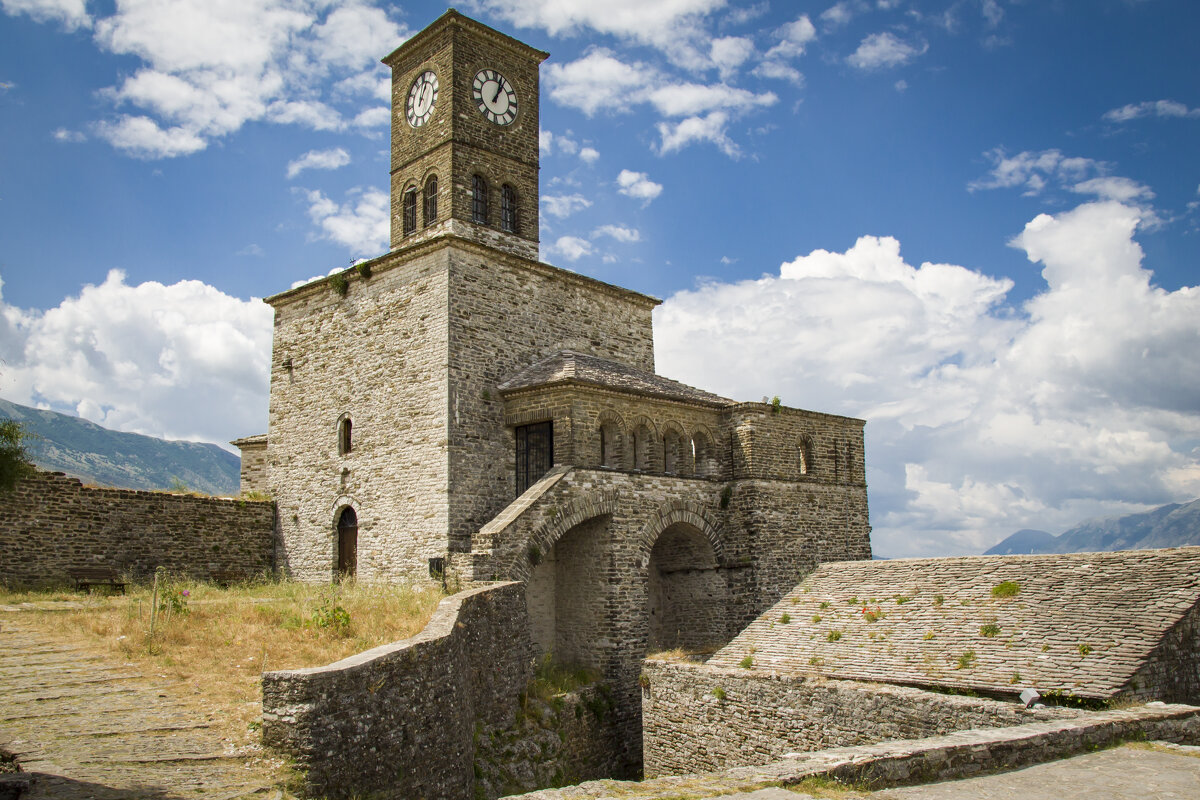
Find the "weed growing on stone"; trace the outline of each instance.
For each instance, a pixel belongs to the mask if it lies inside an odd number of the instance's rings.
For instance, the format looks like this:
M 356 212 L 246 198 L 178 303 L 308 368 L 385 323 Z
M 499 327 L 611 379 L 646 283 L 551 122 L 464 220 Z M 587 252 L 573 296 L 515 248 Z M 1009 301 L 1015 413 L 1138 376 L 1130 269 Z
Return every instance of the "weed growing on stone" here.
M 1017 684 L 1021 682 L 1022 678 L 1019 672 L 1014 672 L 1010 679 L 1010 684 Z
M 910 602 L 912 598 L 910 596 L 900 595 L 895 596 L 895 601 L 897 605 L 901 605 Z
M 1092 648 L 1089 644 L 1085 643 L 1080 643 L 1076 646 L 1078 651 L 1081 656 L 1087 656 L 1092 652 Z
M 811 619 L 811 620 L 815 625 L 815 623 L 819 623 L 823 620 L 822 619 L 821 615 L 818 614 L 814 614 Z
M 369 279 L 372 275 L 372 270 L 371 265 L 367 262 L 359 262 L 355 267 L 359 275 L 364 279 Z
M 935 633 L 931 629 L 924 634 L 923 639 L 927 641 L 935 638 Z
M 713 697 L 719 701 L 723 701 L 726 699 L 727 695 L 725 691 L 722 687 L 718 686 L 713 688 L 712 693 Z
M 1012 597 L 1018 594 L 1020 590 L 1018 582 L 1006 580 L 993 587 L 991 591 L 992 596 L 998 598 L 1005 598 Z
M 830 607 L 830 603 L 827 601 L 822 601 L 819 606 L 819 608 L 823 609 L 827 609 Z
M 781 615 L 780 620 L 780 624 L 786 625 L 790 623 L 791 619 L 790 615 L 785 612 Z
M 958 657 L 956 668 L 959 669 L 968 669 L 973 667 L 977 660 L 976 652 L 972 649 L 968 649 Z
M 829 631 L 826 637 L 827 641 L 832 642 L 839 641 L 842 637 L 842 633 L 839 631 L 833 630 Z
M 851 606 L 859 606 L 859 600 L 857 596 L 852 596 L 847 603 Z
M 745 669 L 751 669 L 754 663 L 753 656 L 747 655 L 739 662 L 739 666 Z
M 936 606 L 941 606 L 944 602 L 944 596 L 941 594 L 936 594 L 933 599 L 933 604 Z
M 994 623 L 987 623 L 980 627 L 980 635 L 984 637 L 991 638 L 995 637 L 1000 633 L 1000 629 L 998 625 Z
M 343 273 L 339 272 L 331 275 L 327 278 L 327 284 L 334 292 L 343 297 L 347 296 L 349 285 L 346 277 Z

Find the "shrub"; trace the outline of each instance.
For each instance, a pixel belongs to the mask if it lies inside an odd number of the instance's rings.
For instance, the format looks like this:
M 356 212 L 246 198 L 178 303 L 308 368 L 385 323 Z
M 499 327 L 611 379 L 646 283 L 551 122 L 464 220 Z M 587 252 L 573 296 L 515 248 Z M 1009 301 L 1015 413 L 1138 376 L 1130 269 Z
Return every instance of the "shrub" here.
M 779 413 L 781 406 L 781 398 L 776 394 L 771 401 L 772 413 Z
M 992 596 L 998 598 L 1005 598 L 1012 597 L 1018 594 L 1020 590 L 1019 584 L 1014 581 L 1010 581 L 1006 580 L 993 587 L 991 591 Z
M 372 275 L 372 268 L 368 262 L 359 262 L 355 267 L 359 275 L 364 279 L 369 279 Z
M 339 295 L 343 297 L 347 296 L 349 285 L 348 281 L 343 272 L 339 272 L 329 276 L 327 282 L 328 286 Z

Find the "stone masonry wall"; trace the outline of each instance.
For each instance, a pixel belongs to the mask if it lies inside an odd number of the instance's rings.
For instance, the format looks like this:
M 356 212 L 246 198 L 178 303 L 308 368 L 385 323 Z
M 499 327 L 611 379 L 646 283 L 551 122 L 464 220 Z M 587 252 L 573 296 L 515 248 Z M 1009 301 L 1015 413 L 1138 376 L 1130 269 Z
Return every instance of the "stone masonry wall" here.
M 370 262 L 371 278 L 350 270 L 344 298 L 322 280 L 270 299 L 276 313 L 271 380 L 268 483 L 278 504 L 281 566 L 291 577 L 311 581 L 329 581 L 335 572 L 337 551 L 336 522 L 343 508 L 354 508 L 358 522 L 358 575 L 367 580 L 428 577 L 428 558 L 445 555 L 448 512 L 447 483 L 447 249 L 431 245 L 402 260 L 392 255 Z M 338 422 L 346 414 L 352 421 L 352 451 L 339 451 Z
M 646 777 L 709 771 L 768 763 L 788 753 L 939 735 L 958 730 L 1009 726 L 1042 720 L 1073 718 L 1083 712 L 1063 708 L 1027 709 L 1018 703 L 940 694 L 915 689 L 849 681 L 826 681 L 739 668 L 717 668 L 704 665 L 649 659 L 644 663 L 642 700 L 644 768 Z
M 514 432 L 505 425 L 504 408 L 496 386 L 524 367 L 558 350 L 571 349 L 653 370 L 651 311 L 657 300 L 544 265 L 508 257 L 463 243 L 452 250 L 449 321 L 449 407 L 450 533 L 453 549 L 469 550 L 471 537 L 515 498 Z
M 240 489 L 241 493 L 254 492 L 269 492 L 267 469 L 268 464 L 267 437 L 264 435 L 237 440 L 232 443 L 239 447 L 241 454 L 240 477 Z
M 1200 705 L 1200 603 L 1190 609 L 1162 638 L 1144 667 L 1137 672 L 1126 688 L 1126 693 L 1133 698 Z
M 23 584 L 66 583 L 69 569 L 79 567 L 110 567 L 126 577 L 145 580 L 160 566 L 199 579 L 210 579 L 215 575 L 239 574 L 248 577 L 273 570 L 274 503 L 178 495 L 154 492 L 83 487 L 79 480 L 56 473 L 39 473 L 21 482 L 6 499 L 14 512 L 0 529 L 0 581 Z
M 372 797 L 376 798 L 468 800 L 613 774 L 615 754 L 620 752 L 610 720 L 613 706 L 605 690 L 595 687 L 545 701 L 527 695 L 533 673 L 523 585 L 505 582 L 468 590 L 443 600 L 424 631 L 410 639 L 379 647 L 324 667 L 263 674 L 263 743 L 290 755 L 303 774 L 308 795 L 335 798 Z

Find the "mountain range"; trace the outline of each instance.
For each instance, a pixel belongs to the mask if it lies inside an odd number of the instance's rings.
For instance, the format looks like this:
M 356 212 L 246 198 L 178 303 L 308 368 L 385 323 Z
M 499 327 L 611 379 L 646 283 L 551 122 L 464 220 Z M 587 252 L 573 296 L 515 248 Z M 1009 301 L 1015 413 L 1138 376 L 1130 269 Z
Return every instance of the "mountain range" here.
M 1088 520 L 1056 536 L 1041 530 L 1025 529 L 1016 532 L 986 551 L 985 555 L 1086 552 L 1161 548 L 1200 544 L 1200 499 L 1184 504 L 1168 504 L 1149 511 L 1111 518 Z
M 0 419 L 12 419 L 21 424 L 26 434 L 25 449 L 36 466 L 47 471 L 60 471 L 80 479 L 86 484 L 120 488 L 152 490 L 186 487 L 197 492 L 214 495 L 233 495 L 240 490 L 240 458 L 213 444 L 165 440 L 145 435 L 112 431 L 84 419 L 51 411 L 32 408 L 0 399 Z

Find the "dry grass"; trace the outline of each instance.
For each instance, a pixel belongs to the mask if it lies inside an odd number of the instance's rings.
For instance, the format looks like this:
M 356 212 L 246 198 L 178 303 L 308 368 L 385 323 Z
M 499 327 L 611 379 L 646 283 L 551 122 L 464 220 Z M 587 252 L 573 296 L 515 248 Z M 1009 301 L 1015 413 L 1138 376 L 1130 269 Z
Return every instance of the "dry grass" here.
M 80 595 L 69 591 L 14 592 L 0 589 L 0 604 L 34 603 L 40 608 L 60 610 L 22 614 L 21 620 L 50 636 L 135 666 L 146 674 L 178 680 L 179 689 L 209 708 L 220 709 L 229 739 L 241 745 L 257 741 L 261 710 L 261 671 L 319 666 L 377 646 L 412 636 L 424 627 L 444 594 L 436 586 L 397 586 L 348 583 L 332 586 L 266 582 L 223 588 L 181 580 L 161 581 L 157 602 L 152 602 L 152 587 L 131 585 L 127 596 Z M 152 632 L 151 609 L 157 605 Z

